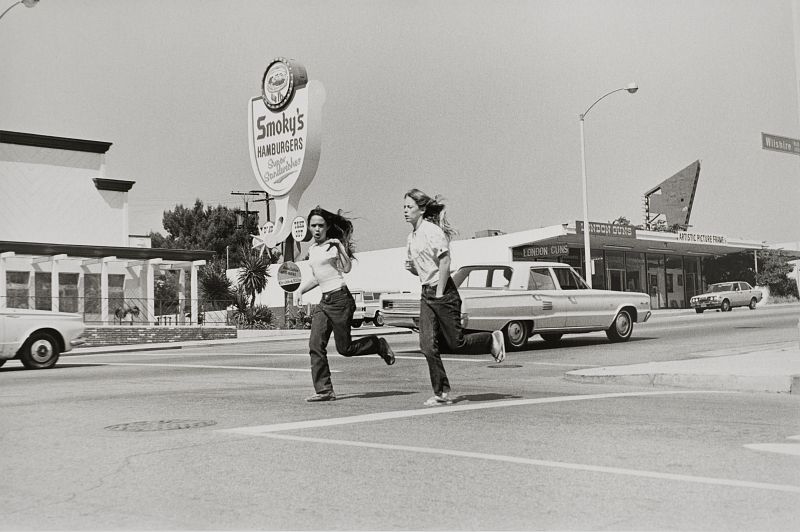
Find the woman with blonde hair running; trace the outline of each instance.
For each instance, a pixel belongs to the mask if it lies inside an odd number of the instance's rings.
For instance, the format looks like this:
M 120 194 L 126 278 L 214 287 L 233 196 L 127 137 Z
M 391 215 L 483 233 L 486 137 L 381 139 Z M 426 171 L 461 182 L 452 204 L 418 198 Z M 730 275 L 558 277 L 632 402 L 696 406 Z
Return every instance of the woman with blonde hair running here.
M 430 406 L 452 404 L 449 382 L 440 355 L 441 351 L 458 354 L 472 354 L 491 353 L 496 362 L 502 362 L 506 356 L 502 331 L 464 333 L 461 324 L 461 300 L 460 295 L 450 275 L 451 258 L 449 244 L 455 232 L 446 219 L 444 211 L 445 206 L 439 197 L 432 198 L 414 187 L 405 194 L 403 207 L 405 220 L 412 225 L 412 232 L 408 235 L 406 269 L 419 278 L 422 285 L 421 294 L 419 330 L 420 348 L 427 361 L 434 395 L 423 404 Z M 439 346 L 439 338 L 445 342 L 444 346 Z

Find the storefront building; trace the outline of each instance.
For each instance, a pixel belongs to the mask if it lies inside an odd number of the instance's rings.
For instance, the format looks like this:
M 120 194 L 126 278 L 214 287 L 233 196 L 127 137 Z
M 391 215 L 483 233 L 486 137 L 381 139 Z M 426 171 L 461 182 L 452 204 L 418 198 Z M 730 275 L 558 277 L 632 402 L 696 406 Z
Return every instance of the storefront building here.
M 105 173 L 105 155 L 112 143 L 5 131 L 0 131 L 0 308 L 22 308 L 82 313 L 87 323 L 110 324 L 125 318 L 143 325 L 166 323 L 197 323 L 198 310 L 197 269 L 213 257 L 213 252 L 170 249 L 152 249 L 148 238 L 128 235 L 128 194 L 135 182 L 106 178 Z M 177 278 L 177 310 L 170 317 L 161 309 L 155 295 L 157 278 L 166 271 Z
M 639 230 L 634 227 L 590 222 L 590 235 L 593 288 L 643 292 L 650 294 L 652 309 L 688 308 L 690 297 L 706 290 L 704 261 L 731 253 L 752 252 L 755 267 L 758 251 L 774 248 L 763 243 L 713 234 L 681 232 L 677 233 Z M 585 279 L 582 222 L 578 221 L 512 233 L 451 241 L 452 267 L 500 261 L 556 261 L 571 264 Z M 419 293 L 419 280 L 405 269 L 406 247 L 397 247 L 357 253 L 351 272 L 346 276 L 350 290 L 362 290 L 377 293 L 400 292 Z M 258 303 L 277 307 L 282 306 L 284 293 L 279 287 L 268 284 L 265 290 L 258 298 Z M 317 288 L 302 297 L 302 303 L 316 303 L 320 297 Z M 304 274 L 309 274 L 307 263 L 298 262 Z
M 639 230 L 635 227 L 590 222 L 591 257 L 593 268 L 591 276 L 593 288 L 643 292 L 650 294 L 652 309 L 687 308 L 691 297 L 705 291 L 707 286 L 704 270 L 704 260 L 732 253 L 752 250 L 755 267 L 757 259 L 756 251 L 770 248 L 763 243 L 731 238 L 723 235 L 681 232 L 677 233 Z M 512 260 L 553 260 L 570 264 L 586 278 L 583 241 L 583 223 L 579 221 L 572 225 L 564 225 L 562 234 L 550 238 L 512 247 Z

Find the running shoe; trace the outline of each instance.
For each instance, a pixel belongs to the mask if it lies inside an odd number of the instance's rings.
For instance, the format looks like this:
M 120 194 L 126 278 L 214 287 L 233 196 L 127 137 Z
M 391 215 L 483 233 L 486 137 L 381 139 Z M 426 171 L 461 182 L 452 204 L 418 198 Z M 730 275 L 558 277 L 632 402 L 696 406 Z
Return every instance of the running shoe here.
M 329 391 L 331 392 L 318 393 L 308 397 L 304 401 L 308 402 L 334 401 L 336 398 L 334 391 Z
M 505 348 L 504 337 L 502 332 L 498 330 L 492 333 L 493 340 L 492 344 L 491 353 L 495 361 L 499 363 L 504 361 L 505 357 Z
M 424 402 L 424 406 L 435 406 L 450 405 L 454 403 L 447 393 L 443 393 L 440 395 L 435 395 Z

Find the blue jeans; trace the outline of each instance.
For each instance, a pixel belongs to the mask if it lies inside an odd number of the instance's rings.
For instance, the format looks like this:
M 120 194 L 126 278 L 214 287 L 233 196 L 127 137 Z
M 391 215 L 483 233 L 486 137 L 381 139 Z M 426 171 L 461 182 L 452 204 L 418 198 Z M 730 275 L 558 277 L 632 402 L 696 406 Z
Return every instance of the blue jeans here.
M 355 309 L 355 302 L 353 297 L 346 286 L 340 289 L 323 294 L 321 299 L 314 312 L 313 316 L 309 342 L 312 378 L 316 393 L 327 393 L 333 391 L 329 366 L 327 358 L 327 345 L 333 331 L 337 351 L 343 356 L 347 357 L 374 354 L 381 354 L 381 345 L 378 337 L 374 335 L 366 336 L 354 341 L 351 336 L 351 322 Z
M 461 299 L 452 279 L 448 279 L 442 298 L 436 298 L 436 287 L 423 285 L 421 295 L 419 328 L 420 348 L 427 361 L 433 390 L 436 395 L 450 391 L 449 382 L 440 355 L 441 351 L 456 354 L 478 354 L 491 353 L 492 335 L 488 332 L 464 333 L 461 324 Z

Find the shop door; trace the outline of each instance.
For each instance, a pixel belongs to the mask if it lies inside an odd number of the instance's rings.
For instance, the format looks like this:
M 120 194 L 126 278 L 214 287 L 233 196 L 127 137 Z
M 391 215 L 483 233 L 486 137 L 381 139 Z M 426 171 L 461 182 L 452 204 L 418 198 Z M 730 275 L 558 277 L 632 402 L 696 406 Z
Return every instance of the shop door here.
M 653 254 L 647 253 L 647 274 L 648 292 L 650 296 L 652 309 L 657 309 L 666 308 L 666 282 L 665 259 L 663 254 Z
M 616 291 L 624 291 L 626 284 L 626 270 L 608 269 L 608 289 Z

